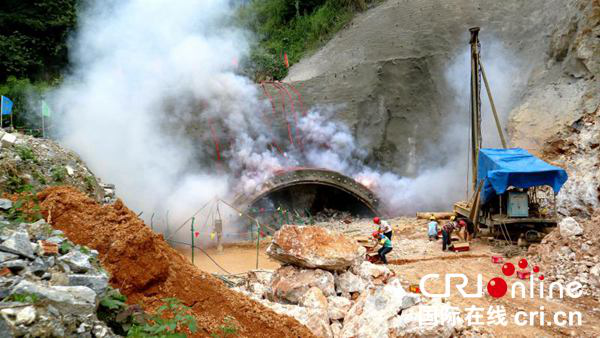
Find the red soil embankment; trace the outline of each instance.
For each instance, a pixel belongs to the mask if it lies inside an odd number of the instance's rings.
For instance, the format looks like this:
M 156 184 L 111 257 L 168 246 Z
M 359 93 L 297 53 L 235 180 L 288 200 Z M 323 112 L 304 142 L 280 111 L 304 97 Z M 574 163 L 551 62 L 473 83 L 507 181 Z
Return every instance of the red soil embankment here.
M 219 326 L 223 324 L 225 316 L 233 317 L 238 325 L 239 336 L 258 337 L 309 337 L 313 336 L 307 328 L 290 317 L 280 315 L 243 295 L 230 290 L 219 280 L 195 267 L 165 242 L 162 236 L 153 232 L 130 210 L 120 200 L 112 205 L 102 206 L 75 189 L 70 187 L 51 187 L 38 194 L 44 216 L 54 227 L 63 231 L 71 241 L 98 250 L 102 264 L 111 276 L 110 284 L 128 297 L 128 302 L 141 304 L 147 309 L 152 310 L 161 304 L 161 299 L 174 296 L 193 309 L 199 328 L 199 336 L 207 336 L 211 333 L 219 333 Z

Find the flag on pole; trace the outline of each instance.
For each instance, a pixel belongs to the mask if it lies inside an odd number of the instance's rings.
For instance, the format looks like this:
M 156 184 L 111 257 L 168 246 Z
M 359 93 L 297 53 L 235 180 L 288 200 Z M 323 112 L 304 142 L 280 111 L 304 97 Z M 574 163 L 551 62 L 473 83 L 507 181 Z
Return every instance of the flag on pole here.
M 12 114 L 13 102 L 8 98 L 4 96 L 2 96 L 0 106 L 1 106 L 0 111 L 1 109 L 1 115 L 10 115 Z
M 50 108 L 47 103 L 43 100 L 42 99 L 41 106 L 41 113 L 43 117 L 50 117 L 52 113 L 51 109 Z

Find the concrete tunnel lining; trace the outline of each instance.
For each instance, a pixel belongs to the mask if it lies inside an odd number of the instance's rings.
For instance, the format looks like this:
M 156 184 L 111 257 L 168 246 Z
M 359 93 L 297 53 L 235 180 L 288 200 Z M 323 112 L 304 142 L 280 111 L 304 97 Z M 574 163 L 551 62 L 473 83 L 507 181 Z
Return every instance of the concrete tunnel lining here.
M 278 193 L 289 188 L 307 186 L 318 186 L 330 188 L 345 194 L 361 204 L 368 211 L 370 215 L 379 215 L 379 200 L 375 193 L 365 186 L 352 178 L 337 172 L 325 169 L 305 168 L 294 168 L 278 172 L 275 176 L 263 183 L 259 191 L 251 195 L 241 195 L 236 198 L 235 203 L 241 210 L 247 210 L 265 198 Z

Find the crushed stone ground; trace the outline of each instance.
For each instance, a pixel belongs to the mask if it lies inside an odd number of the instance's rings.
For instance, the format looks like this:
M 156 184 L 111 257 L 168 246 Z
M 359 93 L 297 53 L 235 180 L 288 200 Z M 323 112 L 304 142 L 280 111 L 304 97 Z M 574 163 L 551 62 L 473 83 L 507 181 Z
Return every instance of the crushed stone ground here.
M 264 306 L 228 289 L 221 281 L 195 267 L 183 256 L 168 245 L 160 235 L 154 233 L 130 210 L 120 200 L 111 205 L 101 206 L 74 188 L 61 186 L 48 188 L 38 195 L 44 216 L 53 227 L 62 230 L 74 242 L 98 250 L 102 264 L 111 275 L 110 283 L 128 297 L 129 303 L 140 303 L 148 311 L 160 306 L 162 298 L 175 297 L 192 308 L 198 323 L 199 331 L 197 336 L 208 336 L 212 333 L 219 332 L 219 326 L 223 325 L 225 316 L 233 317 L 238 328 L 238 335 L 249 337 L 309 337 L 313 336 L 308 329 L 290 317 L 279 315 Z

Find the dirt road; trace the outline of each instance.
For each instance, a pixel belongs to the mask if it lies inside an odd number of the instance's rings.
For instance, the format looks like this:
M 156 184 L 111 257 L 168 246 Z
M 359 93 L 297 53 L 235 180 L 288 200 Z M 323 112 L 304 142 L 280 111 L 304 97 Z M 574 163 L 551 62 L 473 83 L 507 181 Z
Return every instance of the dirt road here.
M 433 293 L 444 293 L 445 284 L 444 277 L 447 273 L 463 273 L 468 279 L 469 283 L 465 288 L 466 293 L 476 293 L 478 275 L 482 276 L 484 297 L 480 298 L 463 298 L 454 286 L 461 281 L 457 279 L 453 279 L 450 297 L 446 298 L 452 306 L 456 306 L 460 312 L 460 317 L 467 322 L 468 308 L 474 306 L 481 310 L 472 311 L 471 322 L 472 326 L 479 326 L 483 332 L 488 332 L 496 336 L 526 337 L 561 336 L 565 335 L 597 337 L 600 333 L 600 302 L 589 297 L 571 298 L 565 293 L 563 300 L 558 298 L 558 289 L 554 288 L 554 298 L 539 298 L 540 275 L 544 275 L 542 271 L 535 275 L 534 284 L 534 298 L 530 297 L 529 280 L 519 280 L 515 274 L 509 277 L 505 276 L 502 271 L 502 264 L 492 264 L 491 255 L 499 255 L 492 252 L 487 244 L 476 241 L 472 243 L 471 251 L 460 253 L 441 252 L 441 240 L 433 242 L 426 241 L 426 222 L 416 220 L 412 222 L 405 220 L 395 223 L 393 219 L 391 224 L 398 225 L 398 232 L 394 241 L 396 253 L 391 257 L 395 260 L 389 266 L 409 284 L 419 284 L 422 277 L 428 274 L 439 274 L 441 278 L 429 280 L 426 284 L 426 291 Z M 508 292 L 504 297 L 494 298 L 486 292 L 488 281 L 496 277 L 501 277 L 507 282 Z M 487 321 L 491 318 L 487 313 L 490 306 L 505 308 L 507 325 L 488 325 Z M 562 311 L 566 313 L 565 320 L 572 316 L 573 325 L 559 326 L 556 323 L 562 323 L 562 313 L 554 321 L 554 315 Z M 511 294 L 513 283 L 521 282 L 526 286 L 524 299 L 520 286 L 516 286 L 515 298 Z M 521 257 L 515 257 L 505 262 L 511 262 L 519 271 L 518 264 Z M 545 297 L 548 293 L 549 283 L 544 283 Z M 482 314 L 481 325 L 476 324 L 478 314 Z M 577 325 L 577 314 L 581 314 L 581 325 Z M 540 323 L 540 312 L 545 313 Z
M 256 268 L 256 245 L 252 242 L 226 245 L 221 253 L 214 247 L 203 249 L 205 251 L 194 250 L 194 265 L 203 271 L 211 273 L 225 274 L 229 273 L 234 274 L 245 272 Z M 259 249 L 258 267 L 260 269 L 276 270 L 280 265 L 280 263 L 269 258 L 266 254 L 267 242 L 262 242 Z M 192 253 L 190 247 L 179 246 L 175 249 L 191 260 Z
M 544 271 L 535 274 L 534 297 L 530 297 L 529 280 L 517 279 L 516 273 L 509 277 L 505 276 L 502 271 L 502 264 L 492 264 L 491 256 L 499 254 L 492 252 L 489 245 L 476 240 L 472 243 L 470 251 L 461 253 L 441 252 L 441 241 L 428 241 L 426 234 L 426 221 L 409 218 L 397 218 L 389 221 L 395 228 L 393 240 L 394 249 L 389 255 L 390 263 L 388 267 L 395 271 L 407 288 L 412 284 L 418 284 L 423 276 L 430 274 L 439 274 L 441 278 L 429 280 L 426 284 L 426 290 L 431 293 L 443 293 L 445 286 L 444 278 L 447 273 L 464 274 L 469 282 L 465 288 L 465 292 L 474 294 L 477 290 L 477 278 L 481 274 L 483 295 L 481 298 L 463 298 L 454 285 L 461 283 L 458 279 L 452 279 L 450 296 L 443 298 L 460 311 L 460 318 L 480 333 L 501 337 L 549 337 L 560 336 L 597 337 L 600 333 L 600 304 L 597 300 L 587 297 L 572 299 L 566 294 L 559 300 L 558 289 L 554 289 L 555 298 L 539 297 L 540 276 Z M 228 244 L 221 254 L 213 248 L 206 249 L 207 253 L 220 265 L 233 274 L 255 269 L 256 260 L 256 247 L 252 244 Z M 319 226 L 326 226 L 358 236 L 368 236 L 374 228 L 369 220 L 360 220 L 348 225 L 320 223 Z M 496 277 L 501 277 L 506 281 L 508 290 L 505 296 L 498 298 L 491 297 L 487 291 L 487 282 Z M 223 273 L 205 254 L 196 251 L 195 265 L 208 272 Z M 263 269 L 276 269 L 280 264 L 269 259 L 265 253 L 267 242 L 260 246 L 259 267 Z M 493 316 L 487 313 L 491 306 L 494 311 L 498 306 L 505 311 L 506 325 L 488 325 Z M 516 287 L 514 299 L 511 292 L 514 283 L 523 283 L 526 297 L 522 297 L 520 286 Z M 570 314 L 574 325 L 560 326 L 556 323 L 569 319 Z M 521 258 L 517 256 L 509 260 L 519 271 L 518 263 Z M 177 249 L 190 259 L 191 252 L 183 248 Z M 547 297 L 550 281 L 544 284 L 544 292 Z M 554 322 L 554 314 L 565 312 L 564 318 L 561 314 Z M 581 325 L 577 325 L 577 316 L 581 316 Z M 544 313 L 543 319 L 540 323 L 540 312 Z M 471 317 L 466 319 L 470 311 Z

